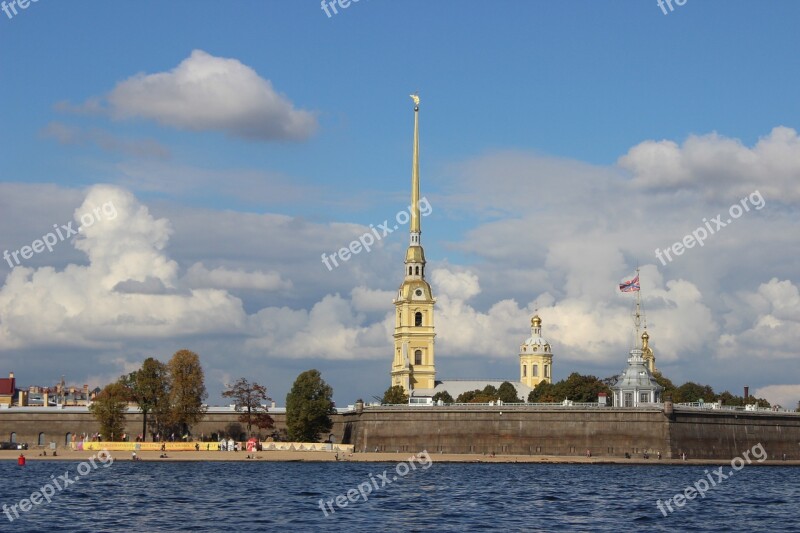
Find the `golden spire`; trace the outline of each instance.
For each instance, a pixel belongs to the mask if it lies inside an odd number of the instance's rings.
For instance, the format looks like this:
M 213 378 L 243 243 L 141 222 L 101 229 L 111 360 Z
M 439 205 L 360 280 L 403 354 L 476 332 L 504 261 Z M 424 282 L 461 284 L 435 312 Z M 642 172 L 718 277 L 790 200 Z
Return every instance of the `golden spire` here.
M 420 100 L 416 92 L 410 96 L 414 102 L 414 131 L 412 173 L 412 198 L 410 231 L 412 235 L 411 244 L 419 244 L 420 224 L 419 195 L 419 124 L 418 117 Z M 413 238 L 416 233 L 416 239 Z

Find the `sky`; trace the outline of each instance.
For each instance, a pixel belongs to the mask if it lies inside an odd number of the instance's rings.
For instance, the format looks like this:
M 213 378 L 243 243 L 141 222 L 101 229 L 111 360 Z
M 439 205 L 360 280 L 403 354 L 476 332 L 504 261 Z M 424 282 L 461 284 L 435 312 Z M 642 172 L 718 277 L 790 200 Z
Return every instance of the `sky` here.
M 412 155 L 413 92 L 420 94 L 421 192 L 429 207 L 421 223 L 435 310 L 437 379 L 519 379 L 518 347 L 530 334 L 530 318 L 537 311 L 553 350 L 553 378 L 559 381 L 574 371 L 608 378 L 621 372 L 635 340 L 632 318 L 633 295 L 617 289 L 640 269 L 641 295 L 657 367 L 677 384 L 694 381 L 741 395 L 743 387 L 789 408 L 800 402 L 800 264 L 797 227 L 800 196 L 800 109 L 797 104 L 800 2 L 788 1 L 693 0 L 661 9 L 656 0 L 464 1 L 367 0 L 323 6 L 315 0 L 268 1 L 76 2 L 41 0 L 0 14 L 0 372 L 14 372 L 20 386 L 66 383 L 101 387 L 153 357 L 165 361 L 182 348 L 200 354 L 211 404 L 222 404 L 221 391 L 240 376 L 264 384 L 280 406 L 298 373 L 316 367 L 341 406 L 382 395 L 390 383 L 394 295 L 403 278 Z M 376 228 L 381 239 L 334 265 L 323 260 Z

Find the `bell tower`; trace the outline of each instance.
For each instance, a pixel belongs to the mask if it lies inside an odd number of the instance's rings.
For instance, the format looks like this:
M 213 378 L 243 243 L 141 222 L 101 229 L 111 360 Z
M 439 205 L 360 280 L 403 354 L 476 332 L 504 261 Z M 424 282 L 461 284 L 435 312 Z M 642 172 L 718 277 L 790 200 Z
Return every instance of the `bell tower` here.
M 414 121 L 410 233 L 410 241 L 404 263 L 404 278 L 394 302 L 395 308 L 394 356 L 391 372 L 391 386 L 400 385 L 409 393 L 416 389 L 433 389 L 435 385 L 434 333 L 434 309 L 435 299 L 430 286 L 425 278 L 425 270 L 426 262 L 421 242 L 419 179 L 419 97 L 415 94 L 410 96 L 414 102 Z
M 519 353 L 520 363 L 520 382 L 529 387 L 533 388 L 543 381 L 552 383 L 552 355 L 551 346 L 541 335 L 542 319 L 536 314 L 531 320 L 531 335 L 525 342 L 521 344 Z

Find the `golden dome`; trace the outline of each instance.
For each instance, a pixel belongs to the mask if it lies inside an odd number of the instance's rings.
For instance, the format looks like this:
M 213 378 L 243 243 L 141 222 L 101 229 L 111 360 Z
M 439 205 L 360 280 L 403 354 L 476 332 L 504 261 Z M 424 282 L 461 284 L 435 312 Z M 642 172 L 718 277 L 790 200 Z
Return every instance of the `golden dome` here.
M 642 339 L 649 339 L 649 335 L 646 330 L 642 335 Z
M 531 323 L 532 327 L 540 327 L 542 322 L 540 316 L 539 318 L 538 314 L 533 317 L 532 316 Z
M 426 263 L 425 258 L 424 251 L 421 246 L 409 246 L 407 250 L 405 261 L 406 264 L 411 263 Z

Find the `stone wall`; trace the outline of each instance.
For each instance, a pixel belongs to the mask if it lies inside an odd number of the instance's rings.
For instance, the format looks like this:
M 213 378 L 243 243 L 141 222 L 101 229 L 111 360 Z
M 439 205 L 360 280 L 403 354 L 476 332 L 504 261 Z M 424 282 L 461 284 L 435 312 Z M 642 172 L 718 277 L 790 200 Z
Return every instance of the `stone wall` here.
M 672 453 L 676 458 L 684 451 L 688 458 L 716 459 L 732 459 L 760 444 L 769 455 L 769 459 L 781 460 L 784 452 L 789 460 L 800 460 L 800 415 L 757 411 L 678 410 L 671 414 L 670 429 L 670 437 Z
M 505 406 L 396 407 L 369 407 L 362 411 L 334 415 L 334 442 L 355 445 L 356 451 L 416 452 L 426 450 L 430 453 L 486 453 L 536 455 L 584 455 L 588 448 L 594 457 L 622 457 L 627 453 L 639 458 L 646 451 L 654 455 L 659 451 L 667 458 L 678 458 L 684 452 L 691 458 L 731 460 L 760 443 L 769 454 L 770 459 L 781 459 L 785 452 L 788 459 L 800 460 L 800 415 L 765 412 L 670 409 L 560 408 Z M 24 408 L 20 409 L 0 409 L 0 441 L 9 441 L 11 431 L 17 432 L 17 441 L 36 445 L 40 431 L 45 434 L 45 441 L 64 445 L 67 433 L 94 433 L 99 431 L 99 425 L 85 409 Z M 192 430 L 195 436 L 230 431 L 230 424 L 237 424 L 238 413 L 230 411 L 212 411 Z M 141 414 L 132 412 L 128 417 L 127 432 L 133 436 L 141 432 Z M 285 428 L 285 413 L 271 413 L 277 429 Z
M 635 454 L 661 452 L 668 455 L 669 421 L 661 410 L 569 409 L 547 408 L 475 407 L 457 407 L 367 408 L 363 412 L 344 415 L 346 442 L 352 442 L 357 450 L 415 452 L 426 450 L 430 453 L 481 453 L 551 455 L 585 455 L 587 448 L 595 456 L 622 456 L 626 453 Z

